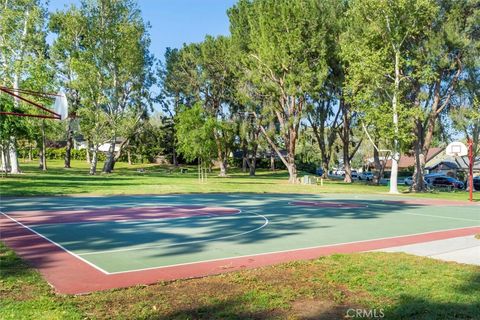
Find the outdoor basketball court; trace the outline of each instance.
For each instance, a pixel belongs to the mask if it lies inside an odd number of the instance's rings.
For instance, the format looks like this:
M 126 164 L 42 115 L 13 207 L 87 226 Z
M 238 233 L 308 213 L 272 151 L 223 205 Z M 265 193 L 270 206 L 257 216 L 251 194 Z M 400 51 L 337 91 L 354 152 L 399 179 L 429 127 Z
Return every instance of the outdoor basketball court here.
M 355 252 L 480 233 L 480 207 L 478 203 L 420 199 L 409 199 L 401 197 L 330 195 L 326 196 L 274 194 L 189 194 L 184 195 L 85 197 L 17 198 L 2 199 L 0 219 L 3 241 L 39 270 L 57 292 L 78 294 L 98 290 L 184 278 L 200 276 L 300 259 L 306 259 L 332 253 Z

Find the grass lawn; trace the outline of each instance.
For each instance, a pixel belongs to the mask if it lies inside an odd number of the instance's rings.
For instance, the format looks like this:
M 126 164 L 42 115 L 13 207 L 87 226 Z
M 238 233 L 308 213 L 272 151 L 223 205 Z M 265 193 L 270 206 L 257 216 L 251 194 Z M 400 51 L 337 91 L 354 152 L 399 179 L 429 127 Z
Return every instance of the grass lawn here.
M 52 294 L 49 287 L 35 270 L 29 268 L 7 248 L 0 246 L 1 277 L 0 286 L 0 319 L 100 319 L 109 318 L 132 319 L 268 319 L 272 318 L 343 319 L 349 308 L 376 309 L 377 314 L 383 313 L 386 319 L 475 319 L 480 313 L 480 298 L 477 291 L 480 286 L 480 267 L 443 262 L 404 254 L 370 253 L 331 256 L 309 261 L 303 261 L 197 279 L 161 283 L 149 286 L 141 286 L 80 296 L 59 296 Z
M 0 243 L 0 319 L 102 319 L 106 318 L 135 319 L 263 319 L 278 318 L 343 319 L 349 308 L 376 309 L 376 314 L 384 313 L 385 319 L 476 319 L 480 313 L 480 267 L 450 263 L 398 253 L 365 253 L 345 255 L 334 255 L 309 261 L 302 261 L 196 279 L 175 281 L 102 292 L 81 296 L 62 296 L 53 294 L 49 286 L 34 269 L 29 268 L 10 250 Z M 194 166 L 185 174 L 161 166 L 117 164 L 114 174 L 89 176 L 86 162 L 73 161 L 74 169 L 63 169 L 61 161 L 50 161 L 48 172 L 40 172 L 35 163 L 21 163 L 24 174 L 0 179 L 1 196 L 49 196 L 69 194 L 144 194 L 214 192 L 336 193 L 387 193 L 387 186 L 370 186 L 359 183 L 349 184 L 329 180 L 322 186 L 288 185 L 286 172 L 259 171 L 257 176 L 252 178 L 234 169 L 229 178 L 219 178 L 213 172 L 206 183 L 198 184 Z M 431 193 L 414 196 L 467 200 L 467 192 L 451 193 Z M 136 172 L 140 168 L 145 168 L 145 173 Z
M 180 173 L 180 169 L 148 164 L 129 165 L 124 163 L 117 163 L 114 174 L 99 174 L 95 176 L 88 175 L 88 164 L 83 161 L 72 161 L 72 169 L 64 169 L 62 160 L 52 160 L 48 163 L 49 169 L 46 173 L 39 170 L 36 162 L 20 163 L 24 174 L 0 179 L 0 195 L 5 196 L 38 196 L 43 195 L 50 196 L 70 194 L 94 194 L 99 195 L 106 194 L 151 194 L 213 192 L 299 193 L 388 193 L 388 187 L 367 185 L 361 182 L 346 184 L 341 181 L 325 181 L 323 186 L 309 185 L 294 185 L 288 184 L 288 173 L 284 171 L 273 172 L 266 170 L 258 170 L 257 176 L 251 177 L 237 169 L 230 170 L 228 178 L 219 178 L 216 171 L 209 175 L 208 181 L 200 184 L 196 174 L 196 167 L 188 167 L 188 172 L 184 174 Z M 418 197 L 440 198 L 454 200 L 468 200 L 468 193 L 463 192 L 443 192 L 419 194 L 406 194 Z M 400 190 L 406 192 L 406 186 L 400 186 Z M 474 198 L 479 201 L 480 195 L 476 193 Z M 140 168 L 145 169 L 145 173 L 137 172 Z

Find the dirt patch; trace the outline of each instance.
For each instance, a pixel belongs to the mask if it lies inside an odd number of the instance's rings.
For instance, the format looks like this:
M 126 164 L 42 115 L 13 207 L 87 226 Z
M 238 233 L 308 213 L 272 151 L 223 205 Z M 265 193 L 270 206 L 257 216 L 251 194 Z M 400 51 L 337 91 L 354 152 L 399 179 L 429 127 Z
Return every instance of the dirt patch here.
M 311 319 L 320 320 L 333 320 L 344 319 L 347 311 L 351 307 L 343 305 L 338 305 L 331 301 L 313 299 L 307 300 L 299 300 L 294 302 L 292 306 L 292 310 L 293 316 L 299 319 L 303 319 L 307 320 Z

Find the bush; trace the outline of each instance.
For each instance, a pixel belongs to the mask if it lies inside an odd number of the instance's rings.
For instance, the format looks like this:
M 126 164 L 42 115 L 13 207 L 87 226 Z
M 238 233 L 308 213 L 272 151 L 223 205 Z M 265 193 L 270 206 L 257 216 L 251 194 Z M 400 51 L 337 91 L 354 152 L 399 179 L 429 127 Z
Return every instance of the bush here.
M 65 155 L 65 148 L 46 148 L 46 156 L 47 160 L 59 160 L 64 159 Z M 71 153 L 71 159 L 78 160 L 87 160 L 86 153 L 86 149 L 77 150 L 72 148 Z M 22 157 L 27 158 L 29 150 L 27 149 L 19 149 L 19 153 Z M 106 161 L 106 154 L 102 152 L 98 152 L 98 161 Z M 34 159 L 39 157 L 39 150 L 35 147 L 32 151 L 32 156 Z

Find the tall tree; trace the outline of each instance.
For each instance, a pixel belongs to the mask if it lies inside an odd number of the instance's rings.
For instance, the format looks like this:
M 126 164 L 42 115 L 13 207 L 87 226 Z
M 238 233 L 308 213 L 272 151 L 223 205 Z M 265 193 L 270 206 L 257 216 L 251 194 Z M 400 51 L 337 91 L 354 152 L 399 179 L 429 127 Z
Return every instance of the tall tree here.
M 35 67 L 37 57 L 45 58 L 46 50 L 45 32 L 46 14 L 45 4 L 40 0 L 20 0 L 18 1 L 5 1 L 1 4 L 0 21 L 0 73 L 1 81 L 0 85 L 16 89 L 20 88 L 21 84 L 30 73 L 30 68 Z M 3 149 L 7 151 L 9 157 L 10 172 L 14 174 L 20 173 L 18 161 L 16 135 L 14 128 L 12 126 L 11 134 L 8 140 L 2 142 L 6 144 Z M 13 108 L 18 108 L 20 101 L 14 98 Z
M 414 134 L 416 140 L 414 144 L 415 160 L 413 190 L 422 192 L 425 188 L 424 181 L 424 172 L 427 153 L 434 139 L 440 116 L 449 110 L 454 103 L 455 97 L 461 93 L 462 89 L 461 82 L 474 75 L 470 79 L 472 87 L 478 86 L 473 72 L 478 71 L 479 38 L 478 27 L 480 20 L 480 6 L 478 1 L 460 0 L 438 1 L 437 13 L 431 21 L 431 25 L 422 44 L 417 47 L 414 53 L 415 63 L 411 67 L 412 88 L 411 97 L 413 107 L 416 112 Z
M 209 117 L 217 120 L 217 125 L 211 127 L 217 148 L 217 160 L 220 167 L 220 176 L 227 176 L 227 160 L 233 141 L 232 129 L 233 125 L 231 107 L 233 99 L 234 77 L 231 66 L 231 39 L 222 36 L 215 38 L 208 35 L 203 42 L 191 44 L 183 47 L 177 54 L 170 53 L 167 63 L 167 73 L 163 84 L 178 107 L 179 102 L 185 105 L 201 105 Z
M 412 53 L 418 44 L 427 36 L 427 32 L 434 17 L 438 12 L 434 2 L 427 0 L 356 0 L 350 2 L 348 26 L 342 40 L 342 51 L 349 70 L 347 77 L 349 94 L 356 106 L 366 112 L 376 107 L 371 101 L 372 96 L 376 102 L 380 100 L 380 105 L 389 106 L 387 114 L 391 114 L 390 129 L 387 133 L 391 138 L 392 162 L 390 181 L 390 193 L 397 193 L 398 162 L 403 141 L 405 124 L 400 122 L 400 117 L 405 115 L 408 105 L 406 90 L 409 81 L 408 72 L 412 62 Z
M 100 76 L 98 83 L 110 131 L 110 146 L 102 172 L 111 172 L 121 150 L 116 150 L 117 144 L 117 139 L 121 134 L 126 140 L 135 131 L 135 127 L 145 115 L 150 102 L 149 89 L 153 82 L 151 70 L 153 59 L 149 52 L 150 39 L 147 30 L 147 26 L 143 21 L 140 11 L 133 0 L 121 0 L 117 1 L 86 1 L 82 3 L 82 13 L 88 21 L 88 33 L 86 34 L 89 53 L 88 57 Z M 121 127 L 128 123 L 130 127 Z M 131 118 L 135 121 L 127 121 Z
M 51 57 L 55 67 L 55 74 L 59 82 L 66 90 L 66 95 L 69 102 L 69 116 L 66 127 L 66 146 L 64 160 L 64 168 L 71 168 L 71 152 L 73 145 L 74 126 L 76 119 L 76 113 L 80 106 L 80 92 L 72 86 L 73 82 L 78 76 L 73 67 L 73 63 L 83 49 L 83 39 L 86 35 L 88 26 L 86 18 L 77 7 L 72 6 L 66 11 L 57 12 L 51 15 L 49 23 L 49 29 L 57 35 L 53 43 L 51 51 Z
M 286 0 L 279 1 L 275 0 L 241 0 L 227 12 L 230 19 L 232 36 L 235 42 L 240 43 L 239 47 L 245 49 L 245 58 L 243 62 L 250 80 L 262 94 L 268 95 L 275 102 L 264 106 L 270 113 L 276 116 L 280 127 L 280 131 L 287 153 L 286 157 L 282 154 L 280 149 L 273 140 L 266 137 L 270 144 L 289 171 L 289 181 L 294 184 L 297 180 L 297 171 L 295 161 L 295 152 L 298 139 L 300 124 L 303 117 L 308 92 L 319 90 L 322 85 L 327 73 L 325 36 L 327 31 L 325 17 L 322 13 L 324 2 L 309 0 L 290 1 Z

